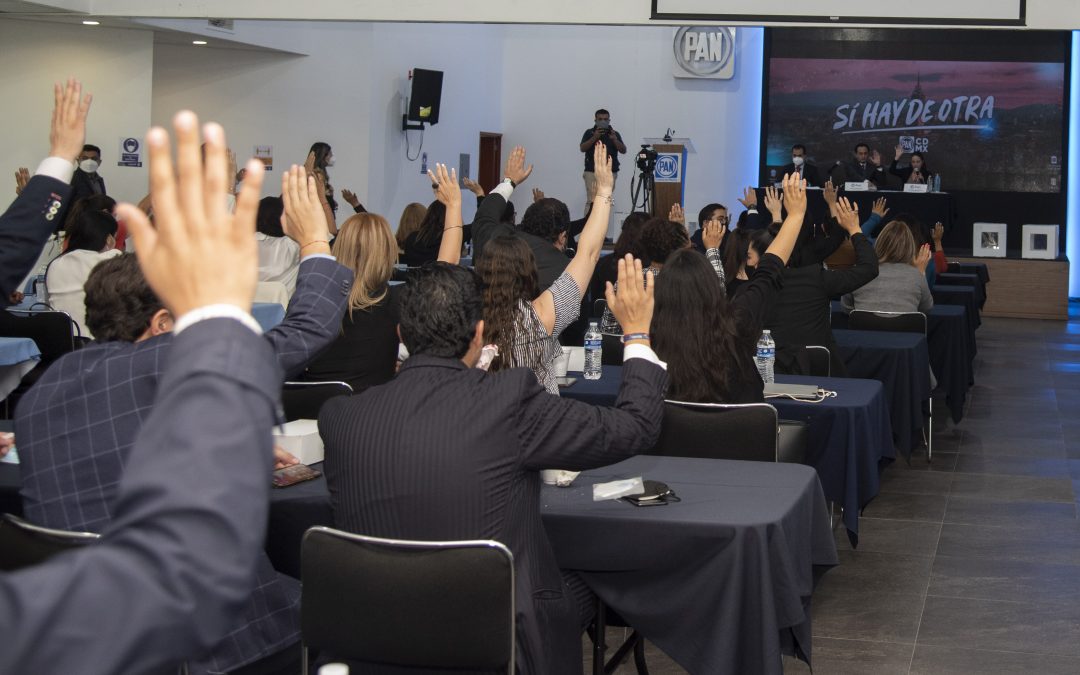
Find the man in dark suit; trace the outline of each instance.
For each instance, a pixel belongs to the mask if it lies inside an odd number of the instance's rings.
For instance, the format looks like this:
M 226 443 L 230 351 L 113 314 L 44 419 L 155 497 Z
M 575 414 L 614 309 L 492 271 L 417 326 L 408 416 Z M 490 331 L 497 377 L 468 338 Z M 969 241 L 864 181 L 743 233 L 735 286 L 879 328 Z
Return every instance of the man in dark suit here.
M 100 531 L 109 525 L 116 496 L 135 439 L 147 420 L 172 343 L 172 316 L 156 297 L 132 256 L 121 256 L 96 267 L 87 283 L 87 322 L 96 329 L 97 343 L 66 355 L 52 365 L 23 398 L 17 409 L 15 423 L 21 462 L 24 511 L 30 521 L 57 529 Z M 283 322 L 265 334 L 286 376 L 294 376 L 338 336 L 351 285 L 352 272 L 329 257 L 327 223 L 320 210 L 301 209 L 285 189 L 287 233 L 305 247 L 295 292 Z M 225 672 L 290 647 L 298 640 L 299 585 L 295 580 L 275 573 L 266 556 L 259 562 L 259 584 L 239 626 L 202 662 L 192 664 L 192 672 Z M 295 167 L 286 177 L 303 172 Z
M 472 227 L 473 254 L 474 260 L 480 257 L 486 241 L 501 236 L 516 236 L 522 238 L 532 251 L 536 262 L 538 291 L 546 290 L 557 280 L 569 263 L 565 250 L 568 242 L 570 223 L 569 210 L 563 202 L 552 198 L 539 199 L 528 207 L 517 229 L 501 221 L 501 216 L 516 186 L 526 180 L 533 170 L 533 165 L 525 166 L 525 149 L 519 146 L 512 151 L 506 164 L 503 182 L 493 188 L 478 208 Z
M 4 241 L 0 249 L 0 308 L 8 306 L 12 301 L 13 294 L 21 290 L 18 285 L 32 269 L 46 241 L 63 220 L 69 204 L 73 202 L 70 182 L 74 166 L 72 160 L 79 152 L 85 137 L 85 124 L 91 101 L 90 95 L 83 98 L 81 84 L 70 79 L 62 90 L 58 84 L 55 91 L 55 106 L 50 135 L 50 149 L 48 157 L 41 162 L 35 174 L 23 188 L 15 200 L 0 217 L 0 240 Z
M 611 464 L 652 447 L 660 430 L 666 372 L 649 345 L 648 333 L 652 312 L 652 288 L 624 280 L 644 278 L 640 261 L 620 261 L 618 296 L 608 288 L 608 303 L 627 330 L 622 386 L 615 408 L 601 408 L 546 393 L 530 369 L 515 368 L 490 374 L 475 367 L 483 345 L 481 282 L 471 270 L 439 263 L 413 273 L 403 297 L 399 332 L 411 355 L 393 381 L 353 397 L 330 400 L 321 411 L 319 424 L 326 451 L 325 466 L 336 526 L 349 531 L 383 537 L 426 540 L 493 539 L 506 544 L 514 554 L 516 572 L 518 671 L 526 675 L 581 672 L 580 606 L 563 580 L 540 519 L 540 470 L 557 468 L 579 470 Z
M 823 187 L 823 185 L 817 165 L 807 160 L 805 146 L 801 144 L 796 144 L 792 146 L 792 163 L 786 164 L 782 171 L 782 175 L 800 174 L 799 177 L 805 180 L 808 187 Z
M 258 275 L 254 223 L 263 170 L 253 162 L 234 217 L 224 209 L 225 146 L 222 128 L 208 124 L 207 182 L 199 159 L 197 121 L 191 112 L 177 115 L 181 205 L 174 180 L 167 133 L 157 128 L 148 135 L 156 228 L 131 204 L 120 208 L 133 233 L 148 281 L 178 322 L 154 408 L 132 449 L 115 505 L 114 518 L 98 543 L 16 572 L 0 573 L 0 629 L 6 640 L 0 655 L 0 672 L 105 674 L 163 671 L 199 654 L 226 635 L 250 595 L 267 525 L 272 426 L 282 373 L 270 346 L 249 313 Z M 6 249 L 10 238 L 0 236 L 0 249 Z
M 77 158 L 77 168 L 71 180 L 73 203 L 78 200 L 95 195 L 107 195 L 104 179 L 98 173 L 101 161 L 101 150 L 97 145 L 85 144 Z
M 871 152 L 868 144 L 860 143 L 855 146 L 852 158 L 844 161 L 838 161 L 830 172 L 833 182 L 839 186 L 846 182 L 860 182 L 867 181 L 879 188 L 883 187 L 887 181 L 885 171 L 881 164 L 880 152 L 876 151 Z

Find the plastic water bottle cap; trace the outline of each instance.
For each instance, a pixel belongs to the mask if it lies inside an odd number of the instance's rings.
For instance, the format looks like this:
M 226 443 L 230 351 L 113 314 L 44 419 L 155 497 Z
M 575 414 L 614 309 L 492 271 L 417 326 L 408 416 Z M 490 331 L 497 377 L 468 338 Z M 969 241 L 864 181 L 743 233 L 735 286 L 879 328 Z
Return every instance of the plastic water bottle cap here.
M 318 675 L 349 675 L 349 669 L 348 665 L 341 663 L 330 663 L 319 668 Z

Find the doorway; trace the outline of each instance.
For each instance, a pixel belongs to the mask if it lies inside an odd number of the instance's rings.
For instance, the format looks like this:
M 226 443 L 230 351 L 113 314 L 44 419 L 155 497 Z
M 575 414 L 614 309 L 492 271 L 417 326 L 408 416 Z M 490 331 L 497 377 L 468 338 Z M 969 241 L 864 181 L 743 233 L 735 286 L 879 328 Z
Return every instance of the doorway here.
M 501 173 L 501 147 L 502 133 L 480 132 L 479 147 L 479 161 L 477 171 L 477 181 L 485 192 L 489 192 L 499 184 Z

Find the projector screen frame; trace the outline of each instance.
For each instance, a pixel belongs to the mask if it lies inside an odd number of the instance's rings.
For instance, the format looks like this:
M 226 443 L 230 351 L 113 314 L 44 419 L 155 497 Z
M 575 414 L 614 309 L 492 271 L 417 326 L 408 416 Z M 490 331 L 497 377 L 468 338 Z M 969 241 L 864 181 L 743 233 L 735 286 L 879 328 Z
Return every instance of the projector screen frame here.
M 651 19 L 667 21 L 699 21 L 753 23 L 767 26 L 776 23 L 798 23 L 842 26 L 847 25 L 899 25 L 940 26 L 1005 27 L 1026 27 L 1026 0 L 1019 0 L 1019 15 L 1014 19 L 988 19 L 901 17 L 796 15 L 773 15 L 713 13 L 684 13 L 658 12 L 658 0 L 651 0 Z

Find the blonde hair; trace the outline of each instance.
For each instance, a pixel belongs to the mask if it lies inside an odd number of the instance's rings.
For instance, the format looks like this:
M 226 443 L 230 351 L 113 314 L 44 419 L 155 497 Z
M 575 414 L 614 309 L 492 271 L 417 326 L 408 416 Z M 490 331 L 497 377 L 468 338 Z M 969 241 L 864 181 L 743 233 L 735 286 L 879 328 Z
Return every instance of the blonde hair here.
M 355 309 L 365 311 L 381 302 L 388 293 L 387 283 L 391 277 L 398 258 L 398 248 L 388 222 L 382 216 L 371 213 L 359 213 L 348 218 L 340 228 L 333 246 L 333 252 L 339 263 L 353 269 L 355 276 L 349 298 L 350 317 Z
M 407 238 L 410 234 L 419 230 L 420 226 L 426 215 L 427 211 L 427 207 L 422 204 L 413 202 L 407 205 L 404 209 L 400 218 L 398 228 L 396 234 L 396 239 L 399 249 L 404 249 L 404 245 Z
M 880 263 L 902 263 L 914 266 L 914 260 L 917 252 L 914 239 L 910 229 L 904 222 L 894 221 L 887 225 L 878 237 L 875 243 L 875 252 Z

